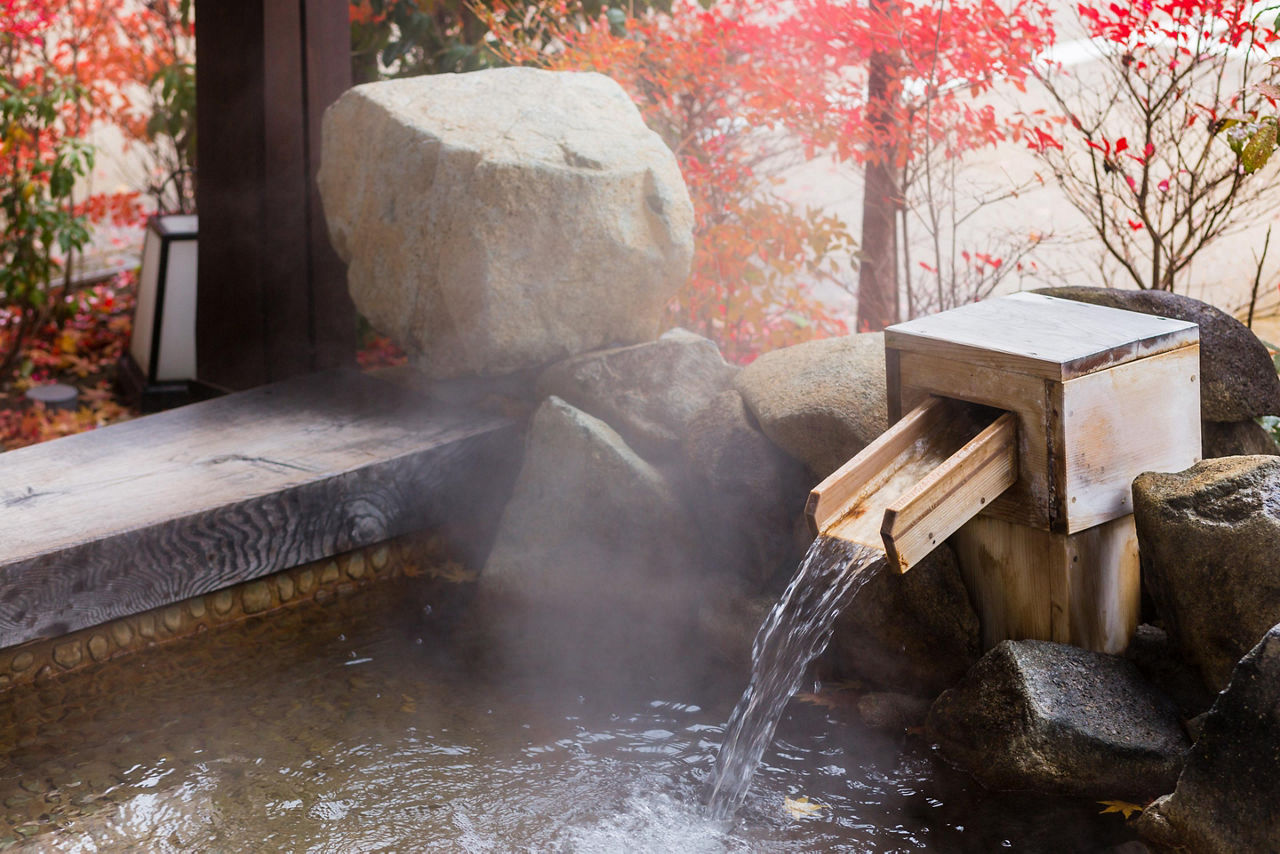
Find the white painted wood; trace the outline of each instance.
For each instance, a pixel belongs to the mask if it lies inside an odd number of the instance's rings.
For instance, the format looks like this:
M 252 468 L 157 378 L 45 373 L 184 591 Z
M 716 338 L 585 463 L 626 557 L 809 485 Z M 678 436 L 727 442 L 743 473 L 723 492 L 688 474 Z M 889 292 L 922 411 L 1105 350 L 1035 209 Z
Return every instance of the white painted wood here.
M 1062 449 L 1058 461 L 1066 532 L 1081 531 L 1132 512 L 1132 480 L 1143 471 L 1182 471 L 1201 459 L 1201 432 L 1199 378 L 1199 345 L 1192 345 L 1067 381 L 1056 388 L 1062 398 L 1055 408 L 1061 415 L 1055 446 Z
M 885 333 L 886 347 L 906 352 L 928 353 L 1008 373 L 1019 373 L 1056 381 L 1063 381 L 1198 342 L 1198 329 L 1194 323 L 1035 294 L 1020 293 L 963 306 L 889 327 Z

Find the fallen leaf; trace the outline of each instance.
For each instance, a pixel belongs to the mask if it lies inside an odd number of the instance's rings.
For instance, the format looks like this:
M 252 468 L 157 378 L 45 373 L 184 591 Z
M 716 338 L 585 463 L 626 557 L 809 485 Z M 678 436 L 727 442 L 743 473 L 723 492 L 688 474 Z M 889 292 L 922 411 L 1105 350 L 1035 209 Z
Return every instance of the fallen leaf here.
M 1118 800 L 1103 800 L 1097 802 L 1105 807 L 1099 814 L 1114 813 L 1120 813 L 1126 821 L 1134 812 L 1141 812 L 1144 808 L 1143 806 L 1129 802 Z
M 811 801 L 805 796 L 795 799 L 784 796 L 784 809 L 792 818 L 805 818 L 813 815 L 826 808 L 826 805 Z

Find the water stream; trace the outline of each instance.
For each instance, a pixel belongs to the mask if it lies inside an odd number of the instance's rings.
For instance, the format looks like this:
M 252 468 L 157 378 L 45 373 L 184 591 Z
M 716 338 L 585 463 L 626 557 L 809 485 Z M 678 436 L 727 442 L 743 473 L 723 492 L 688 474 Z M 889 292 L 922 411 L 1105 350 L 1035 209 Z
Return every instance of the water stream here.
M 742 804 L 765 751 L 773 739 L 779 721 L 792 695 L 799 687 L 808 666 L 827 647 L 836 619 L 870 575 L 869 569 L 885 556 L 879 551 L 834 538 L 817 537 L 780 600 L 767 617 L 753 643 L 750 683 L 730 717 L 713 776 L 708 785 L 708 812 L 713 819 L 729 819 Z

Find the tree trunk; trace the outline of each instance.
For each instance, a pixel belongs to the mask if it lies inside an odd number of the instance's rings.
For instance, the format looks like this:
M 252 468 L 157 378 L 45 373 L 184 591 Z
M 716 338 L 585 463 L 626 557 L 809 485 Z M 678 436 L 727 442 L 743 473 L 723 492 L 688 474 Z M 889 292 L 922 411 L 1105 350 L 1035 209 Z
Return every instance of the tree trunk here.
M 858 332 L 879 330 L 899 320 L 896 219 L 902 203 L 896 179 L 895 154 L 892 142 L 885 142 L 880 150 L 871 152 L 866 164 L 861 242 L 862 259 L 859 271 L 857 327 Z M 897 138 L 895 99 L 898 70 L 896 57 L 889 53 L 877 50 L 870 58 L 867 97 L 867 117 L 875 140 L 890 141 Z M 886 17 L 893 12 L 893 0 L 871 0 L 871 9 L 880 17 Z

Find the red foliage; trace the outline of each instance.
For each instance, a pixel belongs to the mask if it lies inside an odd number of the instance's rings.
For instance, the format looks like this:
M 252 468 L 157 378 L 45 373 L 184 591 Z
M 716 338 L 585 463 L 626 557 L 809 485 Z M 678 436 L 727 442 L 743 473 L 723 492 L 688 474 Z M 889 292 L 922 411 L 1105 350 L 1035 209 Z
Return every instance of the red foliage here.
M 131 272 L 86 290 L 59 308 L 70 317 L 60 324 L 49 323 L 28 339 L 20 357 L 20 374 L 8 387 L 8 395 L 0 396 L 0 450 L 7 450 L 83 431 L 130 417 L 132 413 L 116 401 L 111 386 L 111 375 L 130 333 L 137 276 Z M 22 396 L 32 386 L 58 381 L 75 385 L 80 390 L 79 407 L 73 411 L 52 411 L 39 404 L 29 404 Z M 6 328 L 6 312 L 0 308 L 0 333 Z
M 669 306 L 668 321 L 715 339 L 729 359 L 745 363 L 762 351 L 817 336 L 847 333 L 847 324 L 811 294 L 816 281 L 835 277 L 853 242 L 839 219 L 798 209 L 776 196 L 762 166 L 777 147 L 766 126 L 757 122 L 767 93 L 754 58 L 760 46 L 752 41 L 760 32 L 734 2 L 718 3 L 707 11 L 688 1 L 676 3 L 670 15 L 651 13 L 627 20 L 624 32 L 605 16 L 584 22 L 566 2 L 547 2 L 514 10 L 501 8 L 486 20 L 510 61 L 564 70 L 594 70 L 608 73 L 632 95 L 647 123 L 662 135 L 680 163 L 695 209 L 695 257 L 690 280 Z
M 0 163 L 0 182 L 11 173 L 26 171 L 24 160 L 51 151 L 59 136 L 84 137 L 96 123 L 118 126 L 129 140 L 144 141 L 151 106 L 144 93 L 157 72 L 182 58 L 192 31 L 179 20 L 178 0 L 151 0 L 145 3 L 125 4 L 91 0 L 0 0 L 0 75 L 16 86 L 69 85 L 78 92 L 46 132 L 27 139 L 8 138 Z M 96 193 L 80 205 L 93 222 L 110 220 L 114 224 L 140 224 L 144 214 L 136 193 Z
M 941 146 L 948 158 L 1007 140 L 1027 138 L 1032 145 L 1056 144 L 1048 125 L 1029 125 L 1027 118 L 999 116 L 993 104 L 979 100 L 1000 80 L 1022 89 L 1036 56 L 1053 42 L 1054 34 L 1047 0 L 970 0 L 945 3 L 898 0 L 881 4 L 840 0 L 799 0 L 778 6 L 755 39 L 772 58 L 770 73 L 777 92 L 768 111 L 805 136 L 813 146 L 834 150 L 840 158 L 856 162 L 887 161 L 900 168 L 931 145 Z M 874 52 L 891 55 L 897 73 L 887 95 L 895 113 L 879 133 L 867 119 L 866 69 Z

